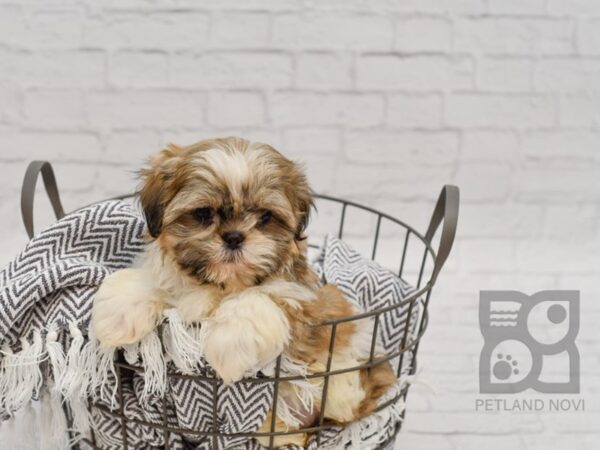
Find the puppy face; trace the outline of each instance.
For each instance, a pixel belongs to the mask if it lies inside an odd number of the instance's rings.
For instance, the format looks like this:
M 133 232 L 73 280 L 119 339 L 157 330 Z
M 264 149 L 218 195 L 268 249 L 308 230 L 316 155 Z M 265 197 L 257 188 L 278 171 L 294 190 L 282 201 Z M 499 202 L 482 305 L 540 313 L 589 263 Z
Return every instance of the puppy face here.
M 238 137 L 205 141 L 186 147 L 171 146 L 159 153 L 151 162 L 151 167 L 143 172 L 144 184 L 140 194 L 150 233 L 185 274 L 201 282 L 219 284 L 225 286 L 249 286 L 261 283 L 267 277 L 284 272 L 293 273 L 299 260 L 303 258 L 301 240 L 312 202 L 309 188 L 304 175 L 297 166 L 268 145 L 249 142 Z

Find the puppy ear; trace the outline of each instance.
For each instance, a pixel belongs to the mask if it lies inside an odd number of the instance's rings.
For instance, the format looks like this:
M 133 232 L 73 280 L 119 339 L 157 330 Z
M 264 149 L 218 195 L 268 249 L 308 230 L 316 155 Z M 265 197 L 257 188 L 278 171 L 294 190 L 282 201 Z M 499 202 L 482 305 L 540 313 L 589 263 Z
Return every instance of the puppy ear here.
M 176 175 L 177 169 L 181 161 L 184 149 L 171 144 L 166 148 L 150 159 L 150 167 L 142 170 L 141 175 L 143 180 L 143 184 L 139 193 L 141 202 L 150 235 L 154 238 L 158 237 L 162 229 L 164 210 L 170 200 L 172 199 L 176 192 L 174 188 L 174 179 Z
M 296 207 L 298 218 L 298 223 L 295 235 L 295 240 L 306 240 L 304 233 L 309 223 L 311 211 L 314 206 L 313 195 L 303 172 L 297 167 L 297 175 L 295 184 L 296 198 Z
M 162 218 L 164 207 L 161 196 L 163 180 L 159 170 L 148 169 L 145 173 L 145 181 L 140 193 L 140 199 L 147 225 L 150 234 L 154 239 L 159 235 L 162 227 Z

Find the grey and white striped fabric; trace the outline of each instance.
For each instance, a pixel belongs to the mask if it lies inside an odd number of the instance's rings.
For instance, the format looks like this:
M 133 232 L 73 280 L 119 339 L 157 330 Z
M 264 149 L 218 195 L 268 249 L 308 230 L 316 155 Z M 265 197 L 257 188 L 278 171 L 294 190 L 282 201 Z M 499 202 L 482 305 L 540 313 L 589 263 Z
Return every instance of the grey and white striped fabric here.
M 87 328 L 90 318 L 92 301 L 97 288 L 107 274 L 130 265 L 143 248 L 145 223 L 135 204 L 128 200 L 110 200 L 84 208 L 66 216 L 31 240 L 24 249 L 0 274 L 0 346 L 2 350 L 0 365 L 0 418 L 8 419 L 31 401 L 39 398 L 41 390 L 66 383 L 63 378 L 76 377 L 87 367 L 78 367 L 76 355 L 89 339 Z M 215 428 L 223 433 L 249 433 L 257 431 L 269 411 L 273 398 L 272 383 L 251 383 L 242 381 L 232 386 L 201 379 L 169 378 L 165 403 L 162 396 L 144 395 L 144 374 L 131 372 L 123 375 L 123 407 L 128 417 L 136 420 L 127 423 L 127 440 L 129 449 L 150 449 L 164 445 L 164 433 L 153 424 L 162 425 L 165 418 L 170 426 L 193 430 L 183 435 L 168 433 L 171 448 L 213 449 L 213 441 L 192 431 L 211 431 Z M 361 309 L 366 311 L 397 303 L 412 292 L 412 288 L 376 264 L 362 257 L 338 239 L 328 236 L 315 266 L 324 282 L 335 283 Z M 353 448 L 369 448 L 368 443 L 380 443 L 393 434 L 402 406 L 392 405 L 393 409 L 373 420 L 350 426 L 352 433 L 335 426 L 321 434 L 321 447 L 332 446 L 343 448 L 352 441 Z M 93 409 L 93 419 L 96 442 L 100 448 L 122 449 L 121 420 L 102 409 Z M 386 352 L 397 349 L 404 333 L 407 311 L 404 307 L 385 314 L 378 329 L 380 343 Z M 259 449 L 257 441 L 243 437 L 219 439 L 218 448 Z M 107 396 L 100 395 L 97 400 L 107 408 L 120 408 L 119 399 L 106 401 Z M 105 386 L 115 385 L 114 372 L 108 371 Z M 81 401 L 87 400 L 88 390 L 80 388 Z M 211 367 L 203 367 L 201 374 L 212 375 Z M 213 399 L 216 391 L 218 401 L 213 412 Z M 315 450 L 316 442 L 312 439 L 308 447 Z M 414 326 L 410 326 L 409 335 L 414 335 Z M 413 324 L 419 311 L 415 307 Z

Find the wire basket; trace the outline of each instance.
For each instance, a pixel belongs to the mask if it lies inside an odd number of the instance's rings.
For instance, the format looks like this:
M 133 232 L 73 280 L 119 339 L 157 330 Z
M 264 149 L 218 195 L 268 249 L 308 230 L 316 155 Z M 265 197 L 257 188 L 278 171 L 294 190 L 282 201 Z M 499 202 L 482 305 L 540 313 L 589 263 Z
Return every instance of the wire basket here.
M 90 402 L 90 410 L 97 408 L 117 419 L 121 425 L 121 443 L 124 450 L 131 448 L 126 432 L 128 423 L 137 423 L 161 431 L 164 435 L 164 449 L 170 449 L 169 435 L 173 433 L 212 439 L 212 449 L 218 449 L 220 439 L 261 437 L 269 440 L 268 448 L 273 450 L 275 437 L 289 434 L 308 433 L 315 434 L 318 447 L 322 431 L 331 426 L 324 417 L 330 377 L 338 374 L 370 368 L 389 362 L 394 362 L 397 377 L 407 374 L 414 374 L 417 367 L 417 351 L 428 322 L 427 311 L 433 286 L 451 250 L 455 235 L 458 217 L 459 192 L 456 186 L 445 185 L 441 192 L 434 210 L 426 234 L 422 234 L 402 221 L 368 206 L 324 195 L 316 195 L 318 215 L 324 212 L 328 220 L 324 231 L 336 233 L 339 238 L 358 237 L 363 246 L 362 253 L 373 260 L 379 260 L 378 256 L 386 249 L 398 258 L 395 263 L 390 259 L 386 265 L 397 264 L 394 271 L 397 277 L 404 279 L 410 277 L 415 290 L 397 304 L 339 319 L 324 321 L 321 326 L 328 328 L 330 335 L 328 360 L 325 371 L 308 375 L 307 378 L 321 379 L 323 385 L 319 417 L 312 426 L 288 431 L 275 431 L 279 383 L 305 377 L 281 375 L 281 356 L 276 360 L 274 377 L 247 378 L 243 382 L 272 384 L 273 398 L 270 431 L 250 433 L 224 433 L 219 431 L 217 416 L 217 396 L 218 378 L 206 375 L 185 375 L 172 371 L 167 372 L 167 381 L 179 378 L 196 379 L 213 385 L 213 397 L 209 400 L 213 406 L 212 431 L 198 430 L 171 426 L 168 421 L 166 396 L 162 399 L 163 423 L 151 423 L 127 416 L 124 409 L 123 378 L 135 372 L 144 371 L 142 367 L 128 364 L 121 353 L 115 364 L 117 375 L 117 394 L 120 406 L 113 410 L 104 405 Z M 331 370 L 332 360 L 338 326 L 343 323 L 367 319 L 373 319 L 370 359 L 366 363 L 350 368 Z M 22 211 L 28 234 L 33 235 L 32 214 L 36 178 L 41 173 L 55 213 L 59 218 L 64 215 L 50 164 L 36 161 L 30 165 L 26 175 L 22 195 Z M 376 356 L 375 351 L 379 325 L 383 316 L 399 308 L 408 308 L 399 348 L 393 352 Z M 348 216 L 357 212 L 361 214 L 361 223 L 369 224 L 369 229 L 358 233 L 354 230 L 348 230 Z M 377 407 L 378 411 L 396 402 L 406 400 L 409 385 L 405 384 L 397 394 Z M 380 445 L 380 449 L 391 447 L 402 425 L 400 420 L 387 441 Z M 104 450 L 97 442 L 92 429 L 90 437 L 83 442 L 92 448 Z M 443 222 L 436 252 L 434 248 L 434 237 Z M 314 248 L 319 246 L 311 240 L 309 246 Z M 411 314 L 419 306 L 420 314 Z M 123 199 L 133 195 L 117 197 Z M 404 419 L 405 409 L 401 412 Z

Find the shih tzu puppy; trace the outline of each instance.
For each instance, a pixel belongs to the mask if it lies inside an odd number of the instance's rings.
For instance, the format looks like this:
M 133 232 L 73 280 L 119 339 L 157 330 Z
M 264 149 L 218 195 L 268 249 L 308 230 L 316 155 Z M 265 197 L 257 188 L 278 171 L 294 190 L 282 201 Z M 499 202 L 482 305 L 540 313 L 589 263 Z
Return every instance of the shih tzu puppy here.
M 225 383 L 235 382 L 272 362 L 283 352 L 292 359 L 304 363 L 312 373 L 324 372 L 328 358 L 331 327 L 318 325 L 325 320 L 346 317 L 358 312 L 332 284 L 321 287 L 307 260 L 305 230 L 313 201 L 306 178 L 298 166 L 268 145 L 232 137 L 203 141 L 186 147 L 170 146 L 151 159 L 150 167 L 142 172 L 143 180 L 140 197 L 150 237 L 146 250 L 132 268 L 116 271 L 104 280 L 94 300 L 92 323 L 94 334 L 103 347 L 117 347 L 138 342 L 162 321 L 164 309 L 175 308 L 187 323 L 202 322 L 204 357 Z M 347 372 L 330 377 L 324 417 L 337 423 L 347 423 L 371 413 L 382 395 L 395 380 L 391 366 L 387 363 L 365 370 Z M 357 366 L 368 361 L 371 330 L 361 330 L 358 322 L 351 321 L 338 324 L 331 369 L 336 370 Z M 296 426 L 311 426 L 319 415 L 321 395 L 315 395 L 313 410 L 298 408 Z M 291 435 L 276 438 L 276 445 L 299 441 Z M 293 386 L 282 382 L 280 394 L 292 396 Z M 288 429 L 289 425 L 277 419 L 277 430 Z M 271 422 L 268 417 L 262 431 L 268 430 Z

